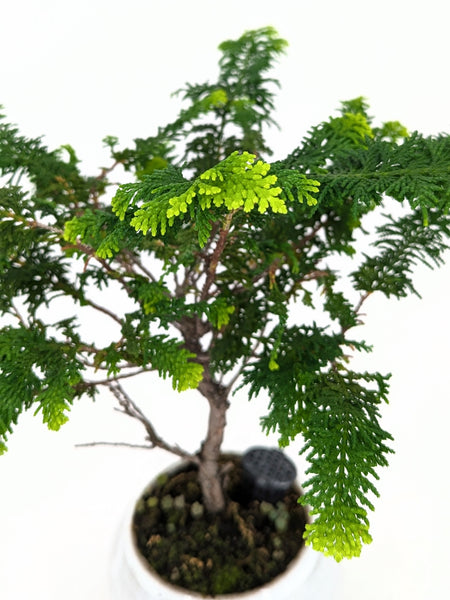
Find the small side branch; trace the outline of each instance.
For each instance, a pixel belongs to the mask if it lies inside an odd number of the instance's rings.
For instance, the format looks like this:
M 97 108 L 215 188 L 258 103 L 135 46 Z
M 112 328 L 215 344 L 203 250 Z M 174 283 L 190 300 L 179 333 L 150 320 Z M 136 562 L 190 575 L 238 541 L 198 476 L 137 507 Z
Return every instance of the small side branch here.
M 132 400 L 121 386 L 116 382 L 110 382 L 108 386 L 120 405 L 119 411 L 139 421 L 145 428 L 150 446 L 144 446 L 147 448 L 153 448 L 158 447 L 189 461 L 199 464 L 199 459 L 197 455 L 188 452 L 176 445 L 170 445 L 158 436 L 153 425 L 136 404 Z
M 28 324 L 25 319 L 20 312 L 13 302 L 11 302 L 12 312 L 14 315 L 24 327 L 28 327 Z
M 131 262 L 135 264 L 145 275 L 149 280 L 153 282 L 157 282 L 157 280 L 153 274 L 145 267 L 140 259 L 136 256 L 130 252 L 127 252 L 127 255 L 130 261 Z
M 312 229 L 310 233 L 306 235 L 295 244 L 293 246 L 294 250 L 302 249 L 312 240 L 313 240 L 319 231 L 324 228 L 327 223 L 328 219 L 329 218 L 325 218 L 325 220 L 317 222 L 315 226 Z
M 206 275 L 206 279 L 201 294 L 201 299 L 204 300 L 208 297 L 209 290 L 214 281 L 217 269 L 220 259 L 225 247 L 227 238 L 231 227 L 233 217 L 236 211 L 228 213 L 222 228 L 220 231 L 218 240 L 215 248 L 211 256 Z
M 141 374 L 147 373 L 152 370 L 143 368 L 141 369 L 126 373 L 121 373 L 114 376 L 114 381 L 121 379 L 129 378 L 134 377 Z M 100 385 L 104 385 L 110 388 L 112 381 L 110 378 L 106 378 L 106 379 L 94 381 L 84 381 L 84 384 L 89 387 Z M 98 369 L 100 368 L 97 365 L 86 362 L 82 362 L 85 366 L 92 367 Z M 127 365 L 125 365 L 120 368 L 131 368 Z
M 95 180 L 100 181 L 105 180 L 108 174 L 112 172 L 118 165 L 122 163 L 122 161 L 120 161 L 116 160 L 110 167 L 105 167 L 101 168 L 101 170 L 100 174 L 96 176 Z
M 79 241 L 75 243 L 68 243 L 61 246 L 62 250 L 69 249 L 74 249 L 80 251 L 88 257 L 86 263 L 92 258 L 98 261 L 107 272 L 114 278 L 121 283 L 124 289 L 131 295 L 131 291 L 125 280 L 115 271 L 111 267 L 106 260 L 100 258 L 92 247 Z M 64 232 L 62 229 L 34 220 L 27 219 L 19 216 L 12 212 L 10 213 L 6 213 L 5 217 L 9 217 L 27 226 L 31 229 L 37 228 L 57 234 L 61 239 L 61 245 L 64 238 Z
M 40 222 L 33 219 L 29 219 L 25 217 L 21 217 L 12 211 L 6 211 L 3 215 L 4 217 L 9 218 L 30 228 L 31 229 L 40 229 L 54 233 L 62 237 L 64 233 L 63 230 L 57 227 Z
M 99 305 L 91 300 L 89 300 L 85 299 L 85 303 L 92 308 L 108 316 L 114 320 L 120 325 L 122 326 L 122 320 L 114 313 L 106 308 Z
M 120 282 L 125 290 L 131 295 L 131 290 L 127 283 L 121 275 L 110 266 L 106 260 L 101 258 L 97 255 L 95 250 L 91 247 L 79 241 L 73 243 L 68 243 L 62 246 L 62 250 L 71 249 L 77 250 L 87 255 L 89 261 L 92 258 L 99 262 L 106 272 L 110 274 L 112 278 Z
M 88 447 L 101 446 L 124 447 L 136 449 L 147 449 L 145 450 L 153 449 L 152 445 L 137 444 L 133 444 L 124 442 L 113 442 L 102 441 L 98 442 L 91 442 L 75 444 L 75 447 Z
M 243 361 L 241 365 L 233 376 L 230 380 L 225 386 L 228 394 L 230 393 L 233 387 L 237 381 L 241 376 L 245 368 L 250 362 L 254 358 L 257 356 L 257 351 L 259 346 L 261 345 L 264 337 L 266 325 L 265 323 L 259 336 L 256 340 L 254 345 L 250 353 Z
M 361 295 L 359 300 L 354 309 L 354 311 L 357 317 L 360 317 L 360 311 L 362 306 L 367 299 L 373 292 L 368 291 Z M 345 340 L 345 335 L 349 329 L 353 328 L 354 326 L 363 324 L 363 321 L 359 319 L 354 325 L 350 325 L 346 327 L 341 326 L 341 334 Z M 338 364 L 336 359 L 331 362 L 331 367 L 335 372 L 338 368 Z M 347 363 L 350 357 L 351 356 L 346 355 L 342 356 Z M 346 344 L 350 346 L 353 351 L 354 347 L 350 344 Z
M 364 294 L 362 294 L 358 303 L 355 307 L 355 313 L 358 314 L 359 314 L 361 308 L 363 303 L 365 302 L 372 293 L 371 291 L 368 291 Z
M 359 300 L 354 309 L 354 311 L 357 317 L 361 316 L 360 315 L 360 311 L 364 303 L 372 293 L 371 291 L 368 291 L 361 295 L 361 296 Z M 349 326 L 345 328 L 340 329 L 343 336 L 347 331 L 353 327 L 354 326 Z M 362 324 L 362 321 L 358 321 L 357 324 L 358 325 Z

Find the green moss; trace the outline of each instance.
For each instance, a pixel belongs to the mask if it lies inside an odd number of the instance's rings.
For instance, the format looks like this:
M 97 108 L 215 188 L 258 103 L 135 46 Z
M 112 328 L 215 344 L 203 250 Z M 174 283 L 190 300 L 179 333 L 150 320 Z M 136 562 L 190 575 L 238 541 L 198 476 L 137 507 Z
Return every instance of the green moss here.
M 225 594 L 234 592 L 239 583 L 245 578 L 245 574 L 242 569 L 234 565 L 226 565 L 215 573 L 212 582 L 211 586 L 214 594 Z

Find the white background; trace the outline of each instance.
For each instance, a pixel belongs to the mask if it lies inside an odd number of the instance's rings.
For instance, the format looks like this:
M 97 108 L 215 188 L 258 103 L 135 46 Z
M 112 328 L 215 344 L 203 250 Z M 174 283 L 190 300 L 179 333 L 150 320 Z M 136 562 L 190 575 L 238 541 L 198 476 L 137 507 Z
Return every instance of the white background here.
M 276 115 L 282 131 L 272 130 L 269 137 L 279 159 L 297 145 L 309 127 L 332 115 L 340 101 L 362 95 L 368 98 L 377 121 L 398 119 L 410 129 L 432 134 L 450 130 L 449 46 L 447 1 L 375 1 L 214 1 L 18 0 L 2 3 L 0 26 L 0 100 L 8 116 L 28 136 L 44 136 L 51 149 L 70 142 L 76 149 L 88 173 L 110 163 L 100 140 L 107 134 L 117 135 L 125 146 L 136 137 L 146 137 L 177 114 L 178 102 L 169 95 L 188 81 L 199 82 L 215 78 L 219 42 L 240 36 L 244 30 L 273 24 L 290 45 L 274 74 L 282 83 Z M 449 333 L 448 301 L 450 265 L 436 271 L 418 269 L 418 287 L 423 297 L 391 302 L 375 297 L 368 302 L 364 337 L 376 348 L 368 358 L 356 358 L 354 367 L 393 373 L 390 404 L 384 408 L 383 426 L 394 434 L 396 453 L 381 476 L 375 514 L 371 515 L 373 542 L 359 558 L 339 564 L 338 600 L 438 600 L 450 597 L 448 575 L 450 526 L 448 473 L 450 404 L 449 391 Z M 165 453 L 113 448 L 74 448 L 75 443 L 95 440 L 136 441 L 134 425 L 113 411 L 111 399 L 104 395 L 94 405 L 87 400 L 74 405 L 70 422 L 58 433 L 51 433 L 29 414 L 24 416 L 10 441 L 8 454 L 0 458 L 0 597 L 5 600 L 109 600 L 106 585 L 110 547 L 125 506 L 156 471 L 173 461 Z M 136 391 L 147 400 L 149 413 L 173 441 L 194 448 L 201 435 L 205 415 L 203 401 L 194 394 L 179 397 L 167 386 L 155 381 Z M 242 449 L 252 443 L 276 443 L 260 434 L 257 416 L 265 412 L 265 400 L 248 403 L 243 393 L 234 399 L 229 419 L 226 447 Z M 288 450 L 295 458 L 301 442 Z

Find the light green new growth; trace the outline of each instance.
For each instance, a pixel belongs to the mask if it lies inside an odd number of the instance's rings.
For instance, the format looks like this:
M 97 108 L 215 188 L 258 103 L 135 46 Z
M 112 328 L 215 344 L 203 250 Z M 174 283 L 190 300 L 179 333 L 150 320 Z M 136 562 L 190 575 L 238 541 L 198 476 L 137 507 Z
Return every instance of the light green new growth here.
M 317 551 L 321 552 L 326 556 L 332 556 L 338 563 L 344 558 L 351 558 L 360 556 L 363 544 L 369 544 L 373 541 L 369 531 L 367 512 L 363 509 L 350 507 L 346 504 L 334 505 L 332 509 L 325 507 L 322 512 L 310 510 L 312 518 L 317 517 L 311 524 L 306 524 L 305 541 L 306 545 L 311 546 Z
M 283 190 L 279 187 L 275 187 L 277 180 L 276 175 L 267 175 L 270 165 L 260 160 L 255 163 L 255 156 L 245 152 L 241 154 L 235 152 L 214 167 L 201 174 L 190 188 L 180 196 L 170 199 L 171 208 L 167 212 L 167 217 L 171 218 L 187 212 L 194 199 L 203 211 L 210 209 L 212 204 L 218 208 L 224 205 L 229 212 L 242 208 L 245 212 L 249 212 L 256 207 L 260 213 L 264 213 L 270 207 L 272 212 L 285 214 L 287 210 L 284 201 L 277 197 Z
M 221 162 L 201 174 L 187 187 L 178 174 L 171 180 L 169 170 L 163 174 L 158 172 L 145 178 L 142 184 L 121 186 L 113 200 L 112 205 L 114 211 L 123 221 L 127 209 L 132 205 L 136 208 L 130 222 L 133 227 L 145 235 L 149 232 L 154 236 L 165 235 L 168 226 L 172 226 L 177 219 L 189 212 L 191 218 L 197 219 L 198 237 L 201 248 L 208 242 L 211 231 L 212 209 L 224 208 L 229 212 L 241 210 L 247 213 L 257 209 L 261 215 L 270 209 L 274 213 L 287 214 L 286 200 L 303 202 L 304 199 L 310 207 L 318 202 L 313 195 L 319 191 L 319 181 L 308 179 L 305 175 L 286 170 L 279 173 L 283 178 L 283 187 L 276 185 L 278 181 L 277 175 L 269 173 L 270 165 L 260 160 L 256 161 L 256 156 L 246 152 L 240 153 L 234 152 Z M 106 239 L 100 249 L 100 256 L 105 257 L 103 247 L 112 252 L 118 247 Z M 180 195 L 173 195 L 175 188 L 185 189 Z M 144 200 L 140 205 L 136 200 Z

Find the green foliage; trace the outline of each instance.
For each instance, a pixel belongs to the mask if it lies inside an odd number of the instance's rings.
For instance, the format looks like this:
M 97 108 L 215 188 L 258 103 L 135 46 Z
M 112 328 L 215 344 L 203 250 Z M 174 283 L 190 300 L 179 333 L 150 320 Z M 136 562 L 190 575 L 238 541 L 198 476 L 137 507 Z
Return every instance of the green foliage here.
M 316 516 L 305 532 L 306 542 L 316 549 L 339 560 L 360 554 L 362 544 L 371 540 L 368 528 L 367 509 L 374 509 L 368 496 L 377 492 L 372 480 L 379 478 L 374 468 L 387 465 L 386 455 L 392 451 L 385 442 L 393 438 L 379 425 L 379 404 L 387 399 L 387 378 L 377 374 L 361 374 L 335 369 L 323 371 L 319 368 L 340 355 L 339 338 L 327 338 L 316 328 L 290 331 L 291 339 L 287 345 L 290 353 L 284 352 L 279 371 L 270 373 L 260 362 L 247 372 L 246 378 L 251 384 L 251 394 L 256 395 L 263 386 L 271 396 L 271 413 L 263 419 L 263 428 L 279 430 L 281 444 L 286 445 L 300 433 L 305 440 L 304 451 L 311 466 L 307 471 L 312 477 L 303 483 L 306 493 L 301 499 L 302 503 L 311 507 L 311 514 Z M 299 345 L 306 356 L 299 356 Z M 297 357 L 292 351 L 294 339 Z
M 222 55 L 219 61 L 219 74 L 215 83 L 192 84 L 188 83 L 178 93 L 189 106 L 181 111 L 178 118 L 160 131 L 171 140 L 182 140 L 185 148 L 182 157 L 183 164 L 198 174 L 210 168 L 226 156 L 235 151 L 246 151 L 252 154 L 272 153 L 264 139 L 264 126 L 273 124 L 274 100 L 274 88 L 279 85 L 277 80 L 267 76 L 278 56 L 284 52 L 287 44 L 271 26 L 246 32 L 238 40 L 228 40 L 219 45 Z
M 272 170 L 276 175 L 279 184 L 281 188 L 280 198 L 294 202 L 296 198 L 301 204 L 305 199 L 308 206 L 313 208 L 317 203 L 317 197 L 312 195 L 318 193 L 319 191 L 320 182 L 316 180 L 307 178 L 304 174 L 294 170 L 280 168 L 277 164 Z
M 156 171 L 151 175 L 146 176 L 141 183 L 126 184 L 119 187 L 112 201 L 112 209 L 122 221 L 125 217 L 128 209 L 133 210 L 133 217 L 130 223 L 136 230 L 141 230 L 144 235 L 150 230 L 155 237 L 159 230 L 163 237 L 166 232 L 167 224 L 171 225 L 173 221 L 167 215 L 170 205 L 170 199 L 189 188 L 190 183 L 185 180 L 180 170 L 168 168 L 164 170 Z
M 94 210 L 86 209 L 81 216 L 76 216 L 70 220 L 66 221 L 64 230 L 63 239 L 71 244 L 71 251 L 79 251 L 82 255 L 85 250 L 82 246 L 78 248 L 78 242 L 86 244 L 95 251 L 96 256 L 102 259 L 112 258 L 114 256 L 124 248 L 129 249 L 139 246 L 139 238 L 132 234 L 127 224 L 118 222 L 110 210 Z
M 58 430 L 68 419 L 67 413 L 74 398 L 78 395 L 77 386 L 82 379 L 83 366 L 77 358 L 73 346 L 59 342 L 55 338 L 47 336 L 42 324 L 37 321 L 32 329 L 21 325 L 16 328 L 9 326 L 0 329 L 0 336 L 0 452 L 4 452 L 7 433 L 12 431 L 12 426 L 17 423 L 18 417 L 22 411 L 29 408 L 34 404 L 37 412 L 42 412 L 43 421 L 53 430 Z M 58 324 L 61 329 L 67 328 L 68 322 Z
M 228 305 L 226 300 L 219 297 L 211 304 L 205 308 L 209 321 L 215 328 L 219 330 L 229 324 L 231 316 L 235 311 L 235 307 Z
M 375 125 L 364 97 L 344 101 L 337 113 L 312 128 L 298 147 L 283 160 L 268 162 L 271 151 L 264 138 L 266 126 L 274 124 L 276 80 L 268 73 L 287 45 L 270 26 L 220 44 L 219 74 L 214 82 L 187 84 L 178 93 L 184 103 L 176 119 L 149 136 L 135 139 L 130 148 L 121 148 L 113 135 L 104 139 L 113 163 L 95 176 L 82 176 L 77 154 L 70 144 L 51 151 L 38 139 L 28 139 L 4 119 L 0 119 L 0 174 L 4 183 L 0 190 L 0 312 L 4 319 L 0 332 L 0 451 L 22 412 L 33 407 L 52 430 L 61 427 L 75 398 L 92 396 L 104 385 L 117 392 L 126 405 L 125 382 L 133 375 L 154 371 L 171 382 L 174 390 L 198 389 L 212 406 L 226 406 L 233 384 L 246 385 L 251 398 L 265 392 L 271 401 L 261 426 L 267 431 L 278 431 L 282 447 L 301 435 L 310 466 L 303 502 L 311 506 L 316 519 L 308 526 L 307 543 L 339 560 L 360 554 L 362 544 L 370 541 L 368 516 L 379 468 L 387 464 L 389 434 L 380 425 L 380 405 L 387 400 L 387 377 L 377 373 L 354 373 L 350 368 L 351 353 L 371 350 L 365 342 L 352 339 L 348 332 L 361 324 L 361 306 L 374 291 L 398 298 L 417 291 L 414 281 L 414 268 L 419 262 L 433 268 L 443 263 L 450 239 L 450 136 L 425 137 L 394 120 Z M 78 327 L 91 312 L 110 320 L 109 341 L 101 341 L 95 330 Z M 135 179 L 116 188 L 111 203 L 106 199 L 111 173 L 119 165 Z M 342 253 L 355 261 L 350 275 L 331 267 Z M 366 231 L 367 215 L 379 210 L 381 221 L 375 231 Z M 373 245 L 364 255 L 357 246 L 365 233 L 373 234 Z M 65 311 L 68 317 L 53 323 L 54 309 Z
M 356 289 L 370 291 L 380 291 L 388 297 L 406 297 L 410 292 L 420 296 L 414 285 L 412 277 L 414 267 L 419 263 L 423 263 L 429 267 L 438 266 L 443 263 L 443 252 L 450 247 L 445 240 L 450 238 L 450 215 L 433 209 L 427 213 L 427 227 L 423 226 L 423 211 L 416 211 L 396 220 L 389 215 L 385 215 L 386 222 L 377 228 L 378 237 L 373 246 L 382 250 L 378 256 L 366 256 L 365 260 L 356 271 L 351 274 Z
M 374 510 L 368 494 L 378 495 L 372 479 L 378 479 L 376 467 L 388 465 L 386 455 L 392 451 L 385 442 L 393 438 L 379 426 L 379 404 L 387 399 L 387 378 L 377 374 L 373 374 L 331 371 L 323 374 L 315 374 L 308 381 L 304 380 L 302 392 L 303 402 L 308 407 L 303 432 L 305 443 L 304 450 L 310 465 L 307 472 L 312 476 L 304 484 L 308 491 L 301 499 L 301 503 L 312 506 L 311 514 L 318 517 L 306 528 L 306 541 L 316 549 L 339 560 L 345 557 L 359 556 L 363 544 L 371 541 L 368 525 L 367 509 Z M 367 386 L 375 383 L 375 389 Z
M 279 430 L 281 446 L 285 446 L 300 433 L 304 433 L 305 413 L 309 408 L 302 400 L 302 392 L 304 381 L 341 357 L 343 352 L 342 347 L 344 340 L 340 334 L 327 334 L 325 329 L 313 324 L 312 326 L 286 327 L 279 338 L 277 328 L 272 331 L 272 335 L 268 337 L 265 350 L 257 361 L 250 362 L 244 373 L 244 383 L 248 384 L 250 397 L 257 396 L 263 389 L 270 396 L 270 413 L 261 421 L 265 430 Z M 272 370 L 269 366 L 273 349 L 273 343 L 276 338 L 278 343 L 277 354 L 277 368 Z
M 137 355 L 134 361 L 142 360 L 143 367 L 148 364 L 157 371 L 160 376 L 165 379 L 169 376 L 172 380 L 172 385 L 173 389 L 179 392 L 197 388 L 203 376 L 203 366 L 189 359 L 197 358 L 194 354 L 183 348 L 179 340 L 171 339 L 166 336 L 141 336 L 139 340 L 131 340 L 129 337 L 124 351 L 132 357 Z

